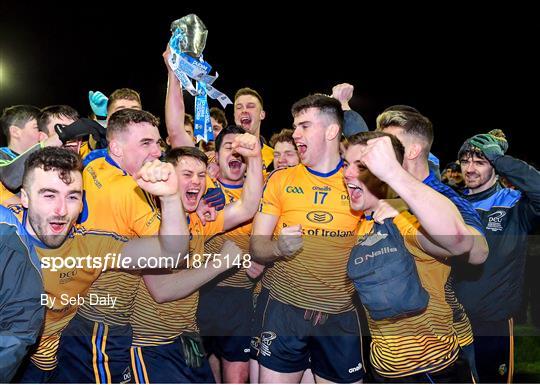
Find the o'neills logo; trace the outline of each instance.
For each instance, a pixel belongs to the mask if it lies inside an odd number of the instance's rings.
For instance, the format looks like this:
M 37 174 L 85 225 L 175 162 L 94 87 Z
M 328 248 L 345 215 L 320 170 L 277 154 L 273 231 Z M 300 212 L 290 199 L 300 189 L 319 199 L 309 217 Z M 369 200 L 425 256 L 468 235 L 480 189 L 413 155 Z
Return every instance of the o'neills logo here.
M 360 256 L 354 259 L 355 264 L 360 264 L 365 262 L 372 258 L 385 254 L 394 253 L 398 251 L 397 248 L 389 247 L 384 247 L 381 249 L 368 254 L 363 255 L 365 256 Z

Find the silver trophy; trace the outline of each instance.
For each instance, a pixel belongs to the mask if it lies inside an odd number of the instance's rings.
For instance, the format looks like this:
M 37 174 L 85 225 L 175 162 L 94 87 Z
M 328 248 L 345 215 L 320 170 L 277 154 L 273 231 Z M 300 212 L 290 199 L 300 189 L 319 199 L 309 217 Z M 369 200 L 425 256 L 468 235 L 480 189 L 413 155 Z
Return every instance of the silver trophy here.
M 196 14 L 189 14 L 171 23 L 171 31 L 173 31 L 177 28 L 179 28 L 183 31 L 185 38 L 179 42 L 180 47 L 176 47 L 181 51 L 195 58 L 200 58 L 205 47 L 208 31 L 201 19 Z

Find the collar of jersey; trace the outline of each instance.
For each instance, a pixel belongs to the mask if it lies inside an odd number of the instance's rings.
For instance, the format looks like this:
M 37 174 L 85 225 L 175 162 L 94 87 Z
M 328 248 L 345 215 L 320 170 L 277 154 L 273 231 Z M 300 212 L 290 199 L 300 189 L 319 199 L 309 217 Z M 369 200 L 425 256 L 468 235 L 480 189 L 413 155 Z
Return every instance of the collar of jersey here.
M 106 162 L 117 168 L 123 172 L 124 176 L 128 175 L 126 171 L 121 168 L 110 156 L 108 152 L 107 153 L 105 156 L 105 158 Z
M 323 173 L 313 170 L 306 166 L 306 169 L 312 174 L 321 177 L 329 177 L 334 175 L 335 174 L 342 168 L 343 164 L 343 159 L 341 159 L 336 167 L 336 168 L 327 173 Z
M 13 159 L 17 158 L 20 155 L 16 153 L 8 147 L 2 147 L 0 150 L 9 156 Z
M 428 184 L 429 185 L 434 180 L 438 180 L 435 174 L 432 170 L 429 170 L 429 174 L 423 181 L 424 184 Z
M 98 149 L 92 151 L 87 155 L 83 161 L 84 168 L 85 167 L 91 162 L 96 159 L 103 158 L 104 158 L 106 162 L 115 167 L 119 169 L 123 172 L 124 176 L 128 173 L 120 167 L 110 156 L 107 149 Z
M 472 202 L 476 202 L 484 200 L 503 188 L 497 180 L 494 185 L 488 189 L 479 193 L 473 194 L 471 194 L 469 189 L 464 190 L 463 193 L 467 199 L 468 200 Z
M 230 189 L 239 189 L 243 187 L 243 183 L 239 185 L 233 185 L 227 184 L 221 181 L 218 182 L 224 187 Z

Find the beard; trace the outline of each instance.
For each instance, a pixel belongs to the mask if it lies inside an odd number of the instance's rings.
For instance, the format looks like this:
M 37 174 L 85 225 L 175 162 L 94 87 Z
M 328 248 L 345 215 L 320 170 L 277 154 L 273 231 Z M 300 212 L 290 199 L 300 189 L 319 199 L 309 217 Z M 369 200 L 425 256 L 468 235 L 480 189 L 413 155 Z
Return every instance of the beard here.
M 29 212 L 28 218 L 30 225 L 34 231 L 36 237 L 48 247 L 51 248 L 57 248 L 61 246 L 64 242 L 68 235 L 71 229 L 71 223 L 67 222 L 65 228 L 63 232 L 59 234 L 49 234 L 49 220 L 42 218 L 35 214 L 30 214 Z M 66 221 L 67 218 L 63 217 L 54 217 L 50 218 L 51 221 L 58 220 Z

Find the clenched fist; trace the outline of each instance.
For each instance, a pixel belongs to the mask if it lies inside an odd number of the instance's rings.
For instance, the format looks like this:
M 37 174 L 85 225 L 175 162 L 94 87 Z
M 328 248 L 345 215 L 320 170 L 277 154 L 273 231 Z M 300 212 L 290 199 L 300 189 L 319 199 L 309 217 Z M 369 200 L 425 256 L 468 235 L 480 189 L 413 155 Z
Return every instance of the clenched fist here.
M 176 174 L 173 165 L 169 163 L 162 162 L 158 160 L 153 160 L 155 161 L 145 163 L 137 173 L 133 176 L 140 188 L 149 193 L 155 196 L 162 197 L 173 195 L 177 193 L 178 189 L 178 183 Z
M 248 133 L 244 133 L 236 136 L 232 144 L 232 149 L 239 154 L 244 157 L 260 157 L 261 153 L 260 140 L 253 135 Z
M 292 256 L 299 250 L 303 247 L 302 230 L 300 224 L 292 226 L 286 227 L 281 229 L 278 239 L 278 247 L 282 256 Z

